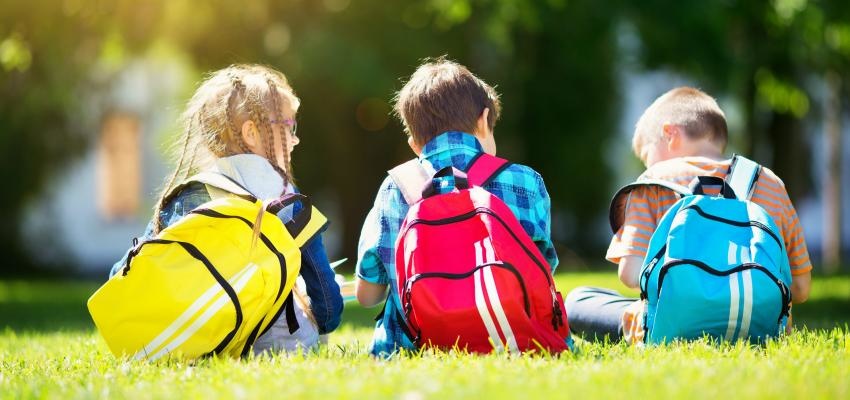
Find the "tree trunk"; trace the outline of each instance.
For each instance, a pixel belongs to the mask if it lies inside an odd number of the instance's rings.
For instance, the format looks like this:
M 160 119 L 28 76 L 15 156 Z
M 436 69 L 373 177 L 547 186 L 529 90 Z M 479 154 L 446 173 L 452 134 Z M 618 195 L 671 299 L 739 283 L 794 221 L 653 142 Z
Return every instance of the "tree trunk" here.
M 825 272 L 834 273 L 838 271 L 841 260 L 841 229 L 842 225 L 841 204 L 841 155 L 842 151 L 841 128 L 841 77 L 836 73 L 831 71 L 826 74 L 827 94 L 824 111 L 826 132 L 825 150 L 827 162 L 827 168 L 823 188 L 823 215 L 824 219 L 822 248 L 823 266 Z

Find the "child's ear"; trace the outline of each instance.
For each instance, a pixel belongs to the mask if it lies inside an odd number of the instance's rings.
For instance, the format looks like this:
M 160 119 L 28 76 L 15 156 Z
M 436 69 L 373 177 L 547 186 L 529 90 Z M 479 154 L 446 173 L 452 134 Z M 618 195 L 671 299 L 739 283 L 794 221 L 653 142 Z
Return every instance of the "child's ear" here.
M 488 119 L 490 109 L 485 107 L 477 120 L 475 130 L 473 133 L 486 153 L 492 155 L 496 155 L 496 144 Z
M 481 138 L 487 135 L 485 134 L 490 132 L 488 120 L 489 112 L 489 108 L 485 107 L 476 122 L 476 131 L 472 133 Z
M 677 125 L 669 123 L 665 123 L 662 127 L 663 138 L 667 144 L 667 148 L 671 151 L 675 150 L 681 146 L 682 137 L 683 133 L 681 127 Z
M 259 133 L 254 122 L 250 120 L 246 120 L 242 125 L 241 130 L 241 136 L 243 141 L 250 151 L 259 154 L 259 145 L 260 147 Z
M 413 136 L 409 135 L 407 140 L 408 144 L 411 149 L 416 155 L 418 157 L 421 153 L 421 147 L 417 144 L 416 143 Z

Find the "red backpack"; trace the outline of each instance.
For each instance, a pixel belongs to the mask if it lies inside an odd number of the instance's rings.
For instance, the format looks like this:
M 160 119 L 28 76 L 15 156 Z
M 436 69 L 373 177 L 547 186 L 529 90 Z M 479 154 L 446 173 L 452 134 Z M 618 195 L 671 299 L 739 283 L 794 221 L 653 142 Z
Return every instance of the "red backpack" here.
M 549 265 L 506 203 L 482 188 L 511 164 L 506 160 L 482 153 L 470 163 L 466 173 L 450 167 L 442 169 L 429 179 L 418 160 L 412 160 L 393 169 L 390 174 L 411 206 L 402 225 L 396 245 L 397 290 L 403 312 L 403 326 L 417 347 L 456 348 L 478 353 L 507 350 L 513 353 L 542 350 L 557 353 L 568 349 L 566 342 L 569 332 L 562 296 L 556 290 Z M 438 195 L 434 179 L 454 175 L 455 191 Z

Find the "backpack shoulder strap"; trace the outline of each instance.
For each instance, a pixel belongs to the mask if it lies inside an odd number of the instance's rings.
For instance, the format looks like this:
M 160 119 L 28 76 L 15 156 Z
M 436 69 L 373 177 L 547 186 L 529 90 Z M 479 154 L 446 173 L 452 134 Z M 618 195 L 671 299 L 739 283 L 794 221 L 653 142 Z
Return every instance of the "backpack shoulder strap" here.
M 609 222 L 613 233 L 616 233 L 624 223 L 625 219 L 625 210 L 627 203 L 629 193 L 639 187 L 647 187 L 654 186 L 668 189 L 683 197 L 688 196 L 692 194 L 690 189 L 684 186 L 672 183 L 668 181 L 655 179 L 640 179 L 625 186 L 618 190 L 612 199 L 609 211 Z
M 239 196 L 248 197 L 255 197 L 245 187 L 223 174 L 215 172 L 205 171 L 207 172 L 201 172 L 187 179 L 187 182 L 199 182 L 228 192 Z
M 489 183 L 500 173 L 509 167 L 512 163 L 507 160 L 481 152 L 472 159 L 467 166 L 466 171 L 467 177 L 470 184 L 482 187 Z
M 252 201 L 256 201 L 256 197 L 243 186 L 225 175 L 215 172 L 205 171 L 189 177 L 180 184 L 176 186 L 166 195 L 165 199 L 171 199 L 188 186 L 194 183 L 201 183 L 244 198 Z
M 733 156 L 726 179 L 729 185 L 733 190 L 739 200 L 749 200 L 754 192 L 755 185 L 761 173 L 761 166 L 757 163 L 737 154 Z
M 395 167 L 388 171 L 389 176 L 401 191 L 407 205 L 413 205 L 421 199 L 423 188 L 430 178 L 429 174 L 421 164 L 418 159 L 413 159 Z

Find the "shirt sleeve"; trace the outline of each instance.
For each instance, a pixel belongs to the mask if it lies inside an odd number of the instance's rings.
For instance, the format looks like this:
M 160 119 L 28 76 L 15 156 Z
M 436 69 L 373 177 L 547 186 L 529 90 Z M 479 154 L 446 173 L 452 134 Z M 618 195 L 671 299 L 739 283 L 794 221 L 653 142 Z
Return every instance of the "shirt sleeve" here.
M 356 266 L 356 276 L 365 281 L 376 284 L 389 284 L 390 280 L 381 258 L 382 252 L 386 252 L 387 231 L 391 225 L 385 209 L 391 206 L 390 199 L 392 193 L 391 186 L 391 178 L 387 177 L 381 185 L 372 208 L 369 212 L 363 225 L 358 245 L 358 258 Z M 392 251 L 392 242 L 388 251 Z
M 330 266 L 322 240 L 321 235 L 316 235 L 302 250 L 302 267 L 300 273 L 304 280 L 312 311 L 317 323 L 320 335 L 331 332 L 339 326 L 343 309 L 343 301 L 339 287 L 335 280 L 335 274 Z
M 109 274 L 109 278 L 111 278 L 121 270 L 124 266 L 127 260 L 130 251 L 135 247 L 137 243 L 145 242 L 153 238 L 154 234 L 153 235 L 154 222 L 152 219 L 148 224 L 142 236 L 136 237 L 133 241 L 133 245 L 125 251 L 121 259 L 116 262 L 112 267 Z
M 618 265 L 621 258 L 627 256 L 634 256 L 645 257 L 650 239 L 657 226 L 658 206 L 658 188 L 649 186 L 635 188 L 629 193 L 624 211 L 625 215 L 624 223 L 613 236 L 606 254 L 606 259 Z
M 534 204 L 534 212 L 536 219 L 533 232 L 531 232 L 531 237 L 538 248 L 551 267 L 552 272 L 554 272 L 559 262 L 558 256 L 551 239 L 551 200 L 542 178 L 539 174 L 535 173 L 537 188 L 537 198 Z
M 787 254 L 792 275 L 800 275 L 813 270 L 804 236 L 803 230 L 798 217 L 797 213 L 786 192 L 782 191 L 783 216 L 780 223 Z

